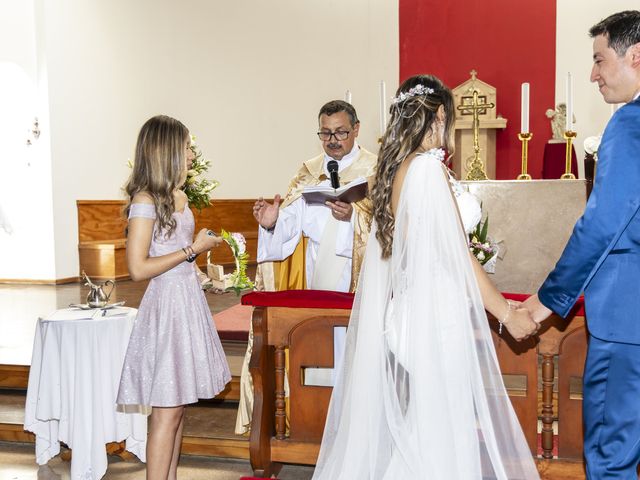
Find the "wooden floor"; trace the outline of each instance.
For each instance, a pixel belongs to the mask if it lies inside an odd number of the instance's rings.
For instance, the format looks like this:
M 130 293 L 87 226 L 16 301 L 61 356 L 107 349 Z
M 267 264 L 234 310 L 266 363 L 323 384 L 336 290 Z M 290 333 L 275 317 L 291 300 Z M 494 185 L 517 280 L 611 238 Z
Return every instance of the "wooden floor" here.
M 0 377 L 0 441 L 19 442 L 33 442 L 33 435 L 23 431 L 24 403 L 33 338 L 37 318 L 59 308 L 65 307 L 72 303 L 82 303 L 87 288 L 80 284 L 69 284 L 57 286 L 29 285 L 0 285 Z M 242 459 L 249 458 L 248 438 L 234 434 L 235 418 L 239 387 L 238 383 L 241 364 L 246 345 L 241 342 L 222 342 L 235 379 L 232 385 L 220 399 L 200 402 L 188 408 L 184 435 L 183 454 Z M 558 460 L 548 461 L 540 459 L 537 464 L 542 479 L 554 480 L 565 479 L 585 479 L 583 464 Z M 126 301 L 127 306 L 138 307 L 147 283 L 124 281 L 117 284 L 112 301 Z M 206 295 L 213 315 L 238 303 L 240 299 L 232 293 Z

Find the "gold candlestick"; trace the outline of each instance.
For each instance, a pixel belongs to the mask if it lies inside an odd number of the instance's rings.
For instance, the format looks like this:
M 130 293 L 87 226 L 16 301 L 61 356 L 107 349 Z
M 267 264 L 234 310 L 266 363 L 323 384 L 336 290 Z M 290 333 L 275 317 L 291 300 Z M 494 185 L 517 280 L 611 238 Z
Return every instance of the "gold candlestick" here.
M 565 173 L 559 178 L 564 179 L 575 179 L 575 175 L 571 171 L 572 147 L 573 139 L 577 136 L 577 132 L 573 131 L 565 131 L 563 136 L 566 140 L 566 156 Z
M 519 139 L 522 143 L 522 151 L 521 170 L 521 174 L 517 176 L 517 180 L 530 180 L 533 178 L 527 173 L 528 153 L 528 143 L 532 137 L 532 133 L 528 132 L 524 133 L 522 132 L 517 135 Z

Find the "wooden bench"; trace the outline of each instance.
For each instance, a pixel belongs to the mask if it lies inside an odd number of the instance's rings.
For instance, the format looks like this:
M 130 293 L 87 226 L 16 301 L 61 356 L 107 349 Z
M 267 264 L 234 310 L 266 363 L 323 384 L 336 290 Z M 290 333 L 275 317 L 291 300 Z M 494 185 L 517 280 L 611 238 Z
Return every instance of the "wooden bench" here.
M 78 241 L 80 272 L 84 270 L 88 276 L 99 280 L 110 279 L 125 279 L 129 277 L 125 256 L 126 250 L 125 228 L 127 223 L 123 211 L 126 204 L 124 200 L 77 200 L 79 240 Z M 200 211 L 193 209 L 196 233 L 200 228 L 209 228 L 217 232 L 223 228 L 228 231 L 242 233 L 246 238 L 250 264 L 255 264 L 257 249 L 257 224 L 253 216 L 252 209 L 255 199 L 240 199 L 236 200 L 213 200 L 211 206 Z M 229 248 L 222 247 L 212 250 L 212 263 L 228 266 L 235 264 Z M 196 262 L 202 269 L 206 264 L 206 255 L 200 255 Z

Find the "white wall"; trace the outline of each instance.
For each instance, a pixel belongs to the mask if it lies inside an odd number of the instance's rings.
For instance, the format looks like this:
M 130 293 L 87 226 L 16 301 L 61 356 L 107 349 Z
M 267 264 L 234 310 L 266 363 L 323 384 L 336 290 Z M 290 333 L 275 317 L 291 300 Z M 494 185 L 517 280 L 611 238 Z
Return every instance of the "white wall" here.
M 56 279 L 55 262 L 50 148 L 49 144 L 47 80 L 37 32 L 39 20 L 36 1 L 0 0 L 0 224 L 6 225 L 6 229 L 0 228 L 0 278 L 23 279 Z M 37 115 L 43 132 L 38 140 L 33 139 L 28 133 Z M 26 145 L 27 137 L 33 140 L 31 147 Z
M 575 126 L 578 136 L 575 145 L 578 159 L 584 158 L 583 142 L 587 137 L 601 134 L 612 113 L 611 106 L 605 103 L 595 84 L 591 83 L 589 79 L 592 66 L 592 41 L 587 32 L 592 26 L 613 13 L 625 10 L 636 10 L 640 8 L 639 0 L 572 0 L 557 0 L 557 42 L 556 65 L 556 103 L 565 102 L 565 89 L 567 72 L 571 71 L 573 78 L 575 115 L 577 122 Z
M 57 279 L 77 275 L 77 223 L 75 205 L 77 199 L 120 199 L 120 189 L 128 176 L 127 159 L 131 158 L 137 131 L 146 119 L 161 112 L 181 119 L 197 137 L 205 156 L 214 162 L 210 175 L 221 182 L 215 198 L 250 198 L 284 192 L 289 180 L 302 161 L 319 153 L 316 115 L 320 106 L 329 99 L 342 98 L 347 87 L 353 93 L 353 102 L 361 118 L 361 143 L 375 151 L 378 134 L 378 83 L 384 78 L 389 93 L 396 89 L 398 74 L 398 0 L 305 1 L 293 0 L 216 2 L 192 0 L 179 2 L 151 0 L 125 1 L 48 0 L 44 4 L 45 34 L 50 99 L 56 270 Z

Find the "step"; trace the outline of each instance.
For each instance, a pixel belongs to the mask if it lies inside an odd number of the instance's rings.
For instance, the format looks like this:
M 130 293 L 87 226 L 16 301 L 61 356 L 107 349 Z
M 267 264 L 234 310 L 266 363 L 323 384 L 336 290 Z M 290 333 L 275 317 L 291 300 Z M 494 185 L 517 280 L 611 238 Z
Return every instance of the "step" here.
M 211 456 L 226 458 L 249 459 L 249 437 L 234 434 L 237 406 L 237 402 L 218 400 L 201 401 L 186 408 L 185 424 L 183 434 L 182 453 L 190 455 Z M 26 397 L 26 390 L 6 390 L 0 390 L 0 441 L 31 443 L 35 443 L 35 437 L 32 433 L 23 431 L 24 413 L 24 405 Z

